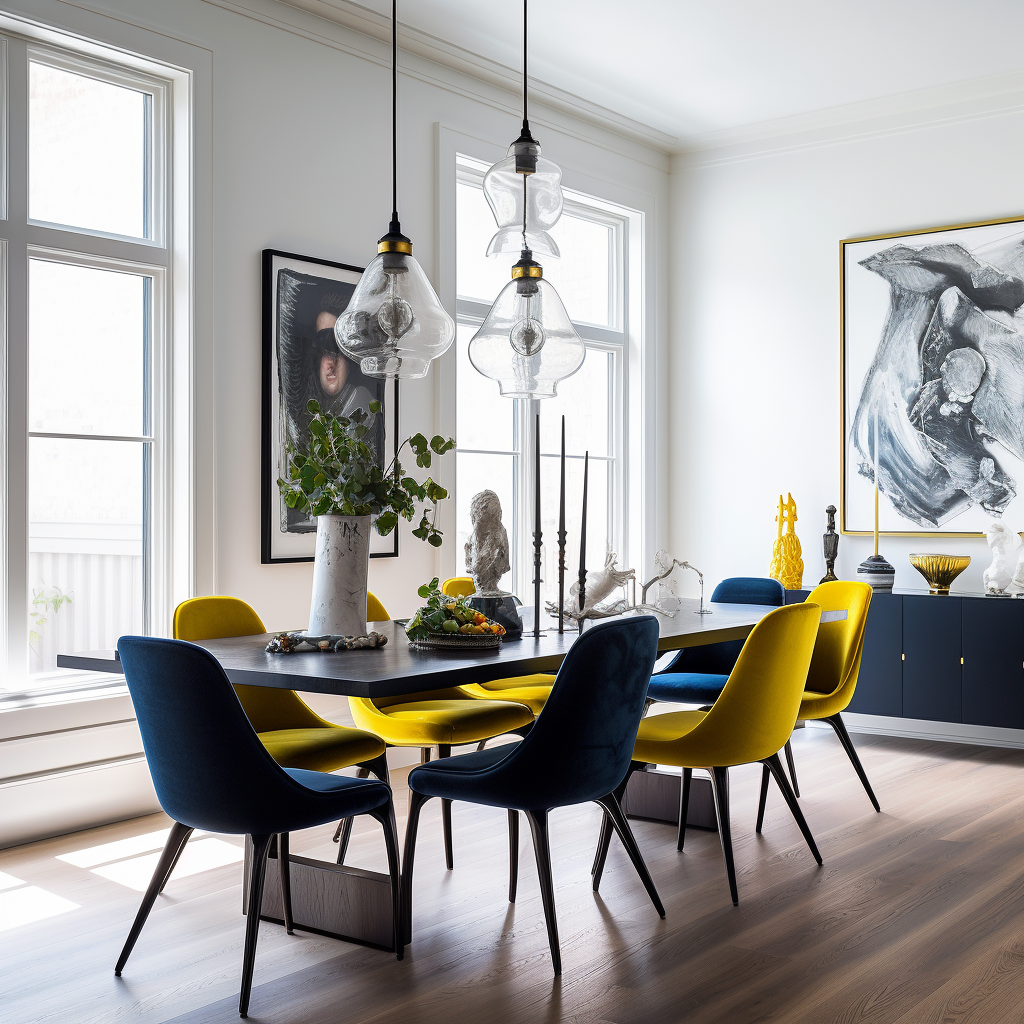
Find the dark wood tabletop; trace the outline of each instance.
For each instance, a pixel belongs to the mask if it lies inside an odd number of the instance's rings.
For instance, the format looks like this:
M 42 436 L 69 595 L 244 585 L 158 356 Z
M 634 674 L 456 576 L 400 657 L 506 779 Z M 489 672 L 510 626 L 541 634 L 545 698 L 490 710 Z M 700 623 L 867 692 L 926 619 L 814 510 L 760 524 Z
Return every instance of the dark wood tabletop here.
M 367 697 L 381 697 L 420 692 L 536 672 L 555 672 L 579 633 L 569 627 L 561 636 L 552 628 L 536 640 L 530 633 L 517 641 L 505 641 L 495 650 L 452 651 L 424 649 L 409 645 L 402 626 L 391 622 L 370 624 L 372 628 L 387 635 L 390 641 L 384 648 L 333 653 L 305 652 L 273 655 L 263 650 L 273 634 L 217 639 L 199 643 L 216 657 L 233 683 L 277 687 L 303 691 Z M 772 609 L 761 605 L 709 604 L 713 614 L 697 615 L 698 601 L 684 600 L 674 617 L 658 615 L 660 631 L 659 650 L 663 652 L 746 637 L 757 622 Z M 61 667 L 122 672 L 114 652 L 87 652 L 58 657 Z

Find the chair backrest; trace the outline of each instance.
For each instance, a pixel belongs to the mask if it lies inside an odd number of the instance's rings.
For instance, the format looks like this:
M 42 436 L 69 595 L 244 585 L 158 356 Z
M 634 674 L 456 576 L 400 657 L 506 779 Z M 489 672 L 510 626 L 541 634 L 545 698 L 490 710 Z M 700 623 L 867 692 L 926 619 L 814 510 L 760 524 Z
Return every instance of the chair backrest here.
M 379 600 L 372 592 L 367 592 L 367 620 L 370 622 L 380 622 L 389 621 L 390 617 L 387 611 Z
M 442 585 L 442 591 L 445 595 L 456 598 L 472 596 L 475 592 L 475 585 L 471 577 L 455 577 L 447 579 Z
M 835 581 L 817 585 L 806 600 L 817 605 L 822 609 L 822 619 L 817 636 L 806 688 L 823 693 L 832 694 L 844 689 L 849 690 L 847 702 L 853 696 L 861 662 L 872 591 L 868 583 L 854 581 Z
M 126 635 L 118 640 L 119 654 L 136 713 L 154 785 L 163 810 L 175 820 L 192 827 L 235 834 L 279 831 L 279 811 L 293 803 L 301 789 L 276 763 L 256 735 L 218 661 L 201 647 L 180 641 Z
M 561 665 L 547 701 L 534 726 L 521 743 L 495 770 L 501 770 L 501 785 L 512 797 L 513 806 L 543 809 L 598 799 L 613 791 L 627 772 L 657 651 L 659 631 L 656 617 L 648 615 L 595 624 L 575 641 Z
M 785 602 L 785 590 L 777 579 L 767 578 L 733 577 L 722 580 L 716 587 L 711 597 L 711 602 L 722 603 L 751 604 L 774 606 L 783 606 Z
M 743 639 L 683 649 L 663 671 L 673 673 L 705 673 L 721 675 L 728 675 L 734 666 L 744 643 Z M 785 605 L 785 591 L 780 582 L 771 578 L 732 577 L 722 580 L 716 587 L 711 597 L 711 602 L 779 606 Z
M 707 764 L 725 766 L 762 760 L 780 750 L 789 738 L 795 725 L 810 664 L 821 612 L 818 606 L 809 602 L 780 608 L 766 615 L 751 632 L 720 696 L 703 720 L 686 738 L 688 754 L 699 759 L 702 750 L 707 749 Z
M 173 623 L 174 637 L 179 640 L 192 641 L 263 634 L 267 631 L 258 614 L 245 601 L 229 596 L 207 596 L 183 601 L 175 610 Z M 239 684 L 234 691 L 253 727 L 258 733 L 286 729 L 327 727 L 328 723 L 315 714 L 293 690 Z

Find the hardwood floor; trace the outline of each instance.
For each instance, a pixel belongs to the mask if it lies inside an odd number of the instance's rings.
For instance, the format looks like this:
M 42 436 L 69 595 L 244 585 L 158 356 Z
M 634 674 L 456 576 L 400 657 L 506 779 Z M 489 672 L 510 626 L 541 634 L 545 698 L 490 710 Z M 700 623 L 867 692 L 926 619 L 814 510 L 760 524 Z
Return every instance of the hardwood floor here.
M 883 811 L 875 814 L 831 730 L 806 728 L 793 736 L 804 810 L 825 861 L 816 867 L 776 787 L 771 790 L 762 837 L 754 833 L 760 766 L 732 772 L 733 828 L 741 905 L 731 907 L 717 834 L 690 831 L 683 854 L 675 852 L 674 826 L 635 821 L 633 828 L 667 909 L 660 921 L 617 840 L 613 841 L 600 896 L 591 892 L 589 871 L 601 813 L 593 806 L 563 809 L 552 816 L 553 864 L 564 974 L 553 978 L 529 834 L 523 827 L 518 903 L 507 904 L 507 839 L 505 811 L 455 804 L 455 871 L 445 872 L 438 801 L 428 803 L 421 825 L 416 867 L 413 941 L 400 964 L 392 955 L 268 924 L 262 925 L 250 1017 L 280 1024 L 380 1021 L 450 1024 L 532 1022 L 795 1024 L 1021 1024 L 1024 1020 L 1024 752 L 854 735 Z M 111 971 L 142 894 L 117 881 L 130 850 L 106 874 L 59 859 L 97 846 L 166 829 L 168 819 L 156 815 L 0 853 L 0 871 L 80 907 L 0 932 L 0 1018 L 6 1023 L 86 1024 L 173 1021 L 178 1024 L 235 1020 L 243 935 L 239 862 L 171 878 L 120 980 Z M 356 824 L 349 861 L 380 870 L 385 852 L 377 824 L 365 817 Z M 331 855 L 331 827 L 293 836 L 293 852 Z M 393 776 L 400 820 L 408 803 L 403 771 Z M 0 898 L 20 888 L 0 874 Z M 240 838 L 216 837 L 240 849 Z

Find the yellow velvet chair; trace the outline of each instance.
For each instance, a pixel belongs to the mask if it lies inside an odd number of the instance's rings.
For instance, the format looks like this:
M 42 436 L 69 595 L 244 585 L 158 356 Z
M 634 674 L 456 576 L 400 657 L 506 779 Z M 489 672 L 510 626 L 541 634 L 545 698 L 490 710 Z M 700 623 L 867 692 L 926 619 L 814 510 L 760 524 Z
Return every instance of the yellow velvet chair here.
M 458 687 L 464 695 L 473 699 L 492 700 L 497 699 L 513 701 L 526 705 L 536 715 L 540 713 L 549 695 L 556 676 L 548 673 L 535 673 L 516 677 L 504 678 L 477 684 L 468 684 Z M 454 577 L 445 581 L 442 586 L 442 592 L 451 597 L 470 596 L 476 591 L 471 577 Z
M 467 699 L 462 687 L 452 687 L 415 694 L 380 698 L 349 697 L 350 712 L 356 725 L 377 735 L 390 746 L 420 747 L 425 761 L 430 759 L 431 748 L 436 747 L 440 758 L 449 757 L 453 745 L 476 744 L 527 726 L 534 721 L 534 713 L 524 703 L 495 699 Z M 447 868 L 453 868 L 451 832 L 451 800 L 443 800 L 442 811 Z M 368 616 L 370 621 L 387 620 L 389 616 L 376 597 L 368 594 Z
M 683 850 L 690 784 L 694 767 L 708 770 L 712 780 L 721 841 L 733 904 L 739 904 L 731 837 L 728 767 L 760 761 L 776 779 L 818 865 L 822 860 L 777 755 L 791 735 L 799 709 L 817 632 L 821 610 L 810 602 L 777 609 L 763 618 L 749 635 L 720 696 L 709 711 L 684 711 L 652 716 L 640 721 L 631 767 L 616 793 L 621 798 L 632 772 L 649 763 L 674 765 L 683 768 L 676 849 Z M 595 892 L 599 885 L 611 836 L 611 826 L 605 817 L 592 873 Z
M 862 659 L 872 590 L 866 582 L 835 581 L 817 585 L 806 600 L 821 607 L 822 617 L 797 721 L 825 721 L 832 727 L 849 757 L 876 812 L 880 807 L 841 717 L 854 695 Z M 768 788 L 768 769 L 763 772 L 756 831 L 761 832 Z M 799 794 L 794 762 L 790 753 L 789 762 L 795 790 Z
M 371 773 L 384 782 L 389 781 L 384 741 L 371 732 L 335 724 L 320 717 L 292 690 L 235 684 L 234 689 L 250 722 L 270 754 L 284 767 L 328 772 L 357 765 L 361 778 Z M 266 633 L 266 629 L 258 614 L 245 602 L 235 597 L 212 596 L 187 599 L 175 609 L 173 624 L 174 638 L 193 641 Z M 340 824 L 335 838 L 339 843 L 338 864 L 343 862 L 351 833 L 351 818 Z M 379 609 L 379 601 L 374 608 L 368 599 L 368 613 Z

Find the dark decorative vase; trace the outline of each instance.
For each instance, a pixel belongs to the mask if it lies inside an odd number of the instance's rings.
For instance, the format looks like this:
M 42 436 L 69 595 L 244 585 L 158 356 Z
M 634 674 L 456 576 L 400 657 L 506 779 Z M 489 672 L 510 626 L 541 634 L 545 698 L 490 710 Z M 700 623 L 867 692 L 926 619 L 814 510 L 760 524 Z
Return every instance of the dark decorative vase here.
M 473 595 L 466 599 L 466 604 L 502 625 L 506 629 L 504 640 L 514 640 L 522 638 L 523 624 L 518 609 L 520 603 L 518 599 L 510 594 L 494 596 Z
M 830 505 L 826 508 L 827 522 L 827 530 L 823 537 L 823 550 L 826 567 L 826 575 L 818 582 L 822 583 L 839 580 L 834 571 L 834 567 L 837 556 L 839 543 L 839 537 L 835 529 L 835 517 L 837 510 L 834 505 Z

